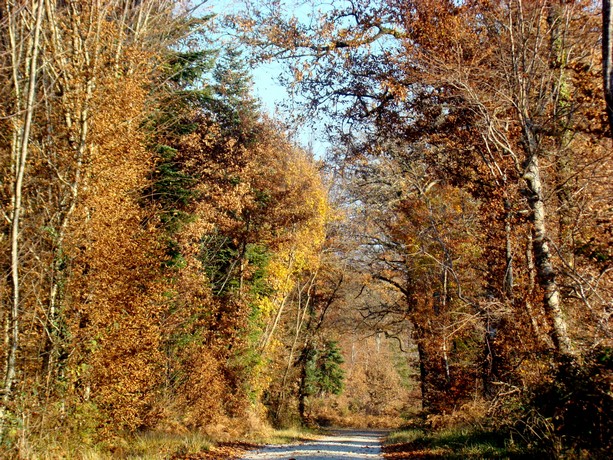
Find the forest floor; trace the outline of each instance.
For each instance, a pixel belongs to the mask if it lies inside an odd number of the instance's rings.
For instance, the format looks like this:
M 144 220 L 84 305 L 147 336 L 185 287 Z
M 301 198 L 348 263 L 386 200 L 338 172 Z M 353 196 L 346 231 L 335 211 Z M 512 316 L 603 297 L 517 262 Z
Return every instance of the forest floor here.
M 317 439 L 293 445 L 276 445 L 266 446 L 244 455 L 241 460 L 329 460 L 345 459 L 350 460 L 383 460 L 381 446 L 381 439 L 388 433 L 384 431 L 367 430 L 335 429 Z

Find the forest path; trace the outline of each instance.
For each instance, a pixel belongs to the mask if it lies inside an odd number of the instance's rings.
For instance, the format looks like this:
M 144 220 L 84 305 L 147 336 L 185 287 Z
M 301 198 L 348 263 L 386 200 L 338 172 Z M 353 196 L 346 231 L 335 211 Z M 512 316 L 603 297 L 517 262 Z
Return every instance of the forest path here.
M 386 431 L 337 429 L 316 440 L 306 442 L 296 445 L 276 445 L 263 447 L 241 458 L 241 460 L 333 460 L 339 459 L 352 460 L 383 460 L 380 438 L 386 435 Z

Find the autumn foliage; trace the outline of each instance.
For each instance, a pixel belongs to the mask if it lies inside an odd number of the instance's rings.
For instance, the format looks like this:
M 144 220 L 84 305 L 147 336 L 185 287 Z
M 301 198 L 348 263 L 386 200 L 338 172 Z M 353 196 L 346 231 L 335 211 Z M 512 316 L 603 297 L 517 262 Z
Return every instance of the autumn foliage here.
M 611 273 L 612 219 L 611 142 L 601 88 L 600 4 L 588 1 L 503 1 L 359 0 L 312 8 L 309 22 L 280 2 L 255 2 L 225 22 L 226 32 L 237 35 L 258 60 L 284 59 L 288 86 L 303 104 L 303 117 L 323 119 L 333 146 L 324 162 L 295 144 L 286 123 L 265 115 L 251 91 L 250 65 L 241 50 L 220 42 L 211 17 L 203 17 L 187 3 L 166 0 L 89 2 L 38 0 L 4 0 L 0 5 L 0 238 L 2 346 L 1 455 L 32 458 L 46 449 L 52 457 L 70 456 L 64 445 L 99 446 L 119 456 L 134 433 L 157 432 L 236 436 L 270 423 L 278 426 L 334 423 L 391 424 L 410 414 L 432 427 L 469 419 L 554 457 L 589 452 L 597 456 L 611 448 Z
M 160 428 L 178 433 L 232 420 L 244 419 L 265 386 L 264 342 L 274 339 L 279 300 L 295 290 L 307 272 L 317 270 L 328 214 L 326 191 L 313 158 L 292 143 L 277 122 L 263 117 L 250 93 L 248 76 L 239 53 L 230 51 L 216 59 L 196 38 L 206 21 L 186 15 L 172 2 L 51 2 L 42 0 L 2 3 L 2 118 L 1 127 L 3 238 L 2 320 L 6 331 L 2 354 L 5 364 L 3 378 L 2 443 L 6 455 L 28 456 L 44 447 L 38 442 L 57 429 L 65 445 L 105 443 L 115 450 L 122 437 L 139 430 Z M 199 48 L 188 52 L 182 44 L 192 40 Z M 248 428 L 246 420 L 227 425 Z
M 409 334 L 418 352 L 423 410 L 436 418 L 479 397 L 487 401 L 489 421 L 526 434 L 525 441 L 545 444 L 554 457 L 571 449 L 592 448 L 601 453 L 611 446 L 602 441 L 582 442 L 589 437 L 574 421 L 578 417 L 586 427 L 595 400 L 608 408 L 611 390 L 582 387 L 574 377 L 583 371 L 611 377 L 607 357 L 594 369 L 593 353 L 608 355 L 611 349 L 610 312 L 611 181 L 604 178 L 610 174 L 611 149 L 601 85 L 600 7 L 593 2 L 506 1 L 444 2 L 418 1 L 347 1 L 318 11 L 319 21 L 306 21 L 277 2 L 252 3 L 246 15 L 235 18 L 237 28 L 265 59 L 284 57 L 293 89 L 305 98 L 305 111 L 325 113 L 333 120 L 329 129 L 336 144 L 332 159 L 344 181 L 344 204 L 352 217 L 348 227 L 358 237 L 351 258 L 375 291 L 391 291 L 386 302 L 369 300 L 363 314 L 375 327 L 393 336 Z M 544 402 L 543 392 L 558 397 L 556 409 Z M 609 423 L 597 417 L 599 426 L 590 430 L 604 434 Z

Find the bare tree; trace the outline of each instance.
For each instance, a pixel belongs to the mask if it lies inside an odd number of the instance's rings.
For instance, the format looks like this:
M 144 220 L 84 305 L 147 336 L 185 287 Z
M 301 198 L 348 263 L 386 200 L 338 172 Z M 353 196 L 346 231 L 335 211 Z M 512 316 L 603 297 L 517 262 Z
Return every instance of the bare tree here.
M 10 215 L 10 265 L 12 294 L 8 317 L 9 326 L 6 330 L 5 344 L 8 343 L 3 386 L 3 405 L 0 409 L 0 423 L 3 425 L 7 405 L 11 398 L 12 388 L 16 373 L 16 360 L 19 343 L 20 297 L 21 292 L 20 275 L 20 239 L 23 190 L 30 145 L 30 135 L 35 108 L 41 31 L 45 4 L 45 0 L 37 0 L 23 4 L 7 1 L 4 6 L 8 14 L 8 30 L 10 45 L 10 57 L 13 79 L 12 83 L 16 114 L 12 117 L 12 149 L 11 168 L 13 172 L 12 201 L 12 209 Z

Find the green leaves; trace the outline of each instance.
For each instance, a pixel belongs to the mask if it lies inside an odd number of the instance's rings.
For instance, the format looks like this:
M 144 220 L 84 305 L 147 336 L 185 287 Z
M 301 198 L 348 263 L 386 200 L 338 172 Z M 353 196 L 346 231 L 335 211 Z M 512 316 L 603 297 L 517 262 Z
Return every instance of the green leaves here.
M 307 396 L 329 394 L 334 394 L 338 395 L 342 392 L 345 375 L 341 365 L 344 361 L 337 341 L 326 341 L 321 348 L 317 348 L 313 347 L 305 349 L 306 361 L 306 371 L 305 392 Z

